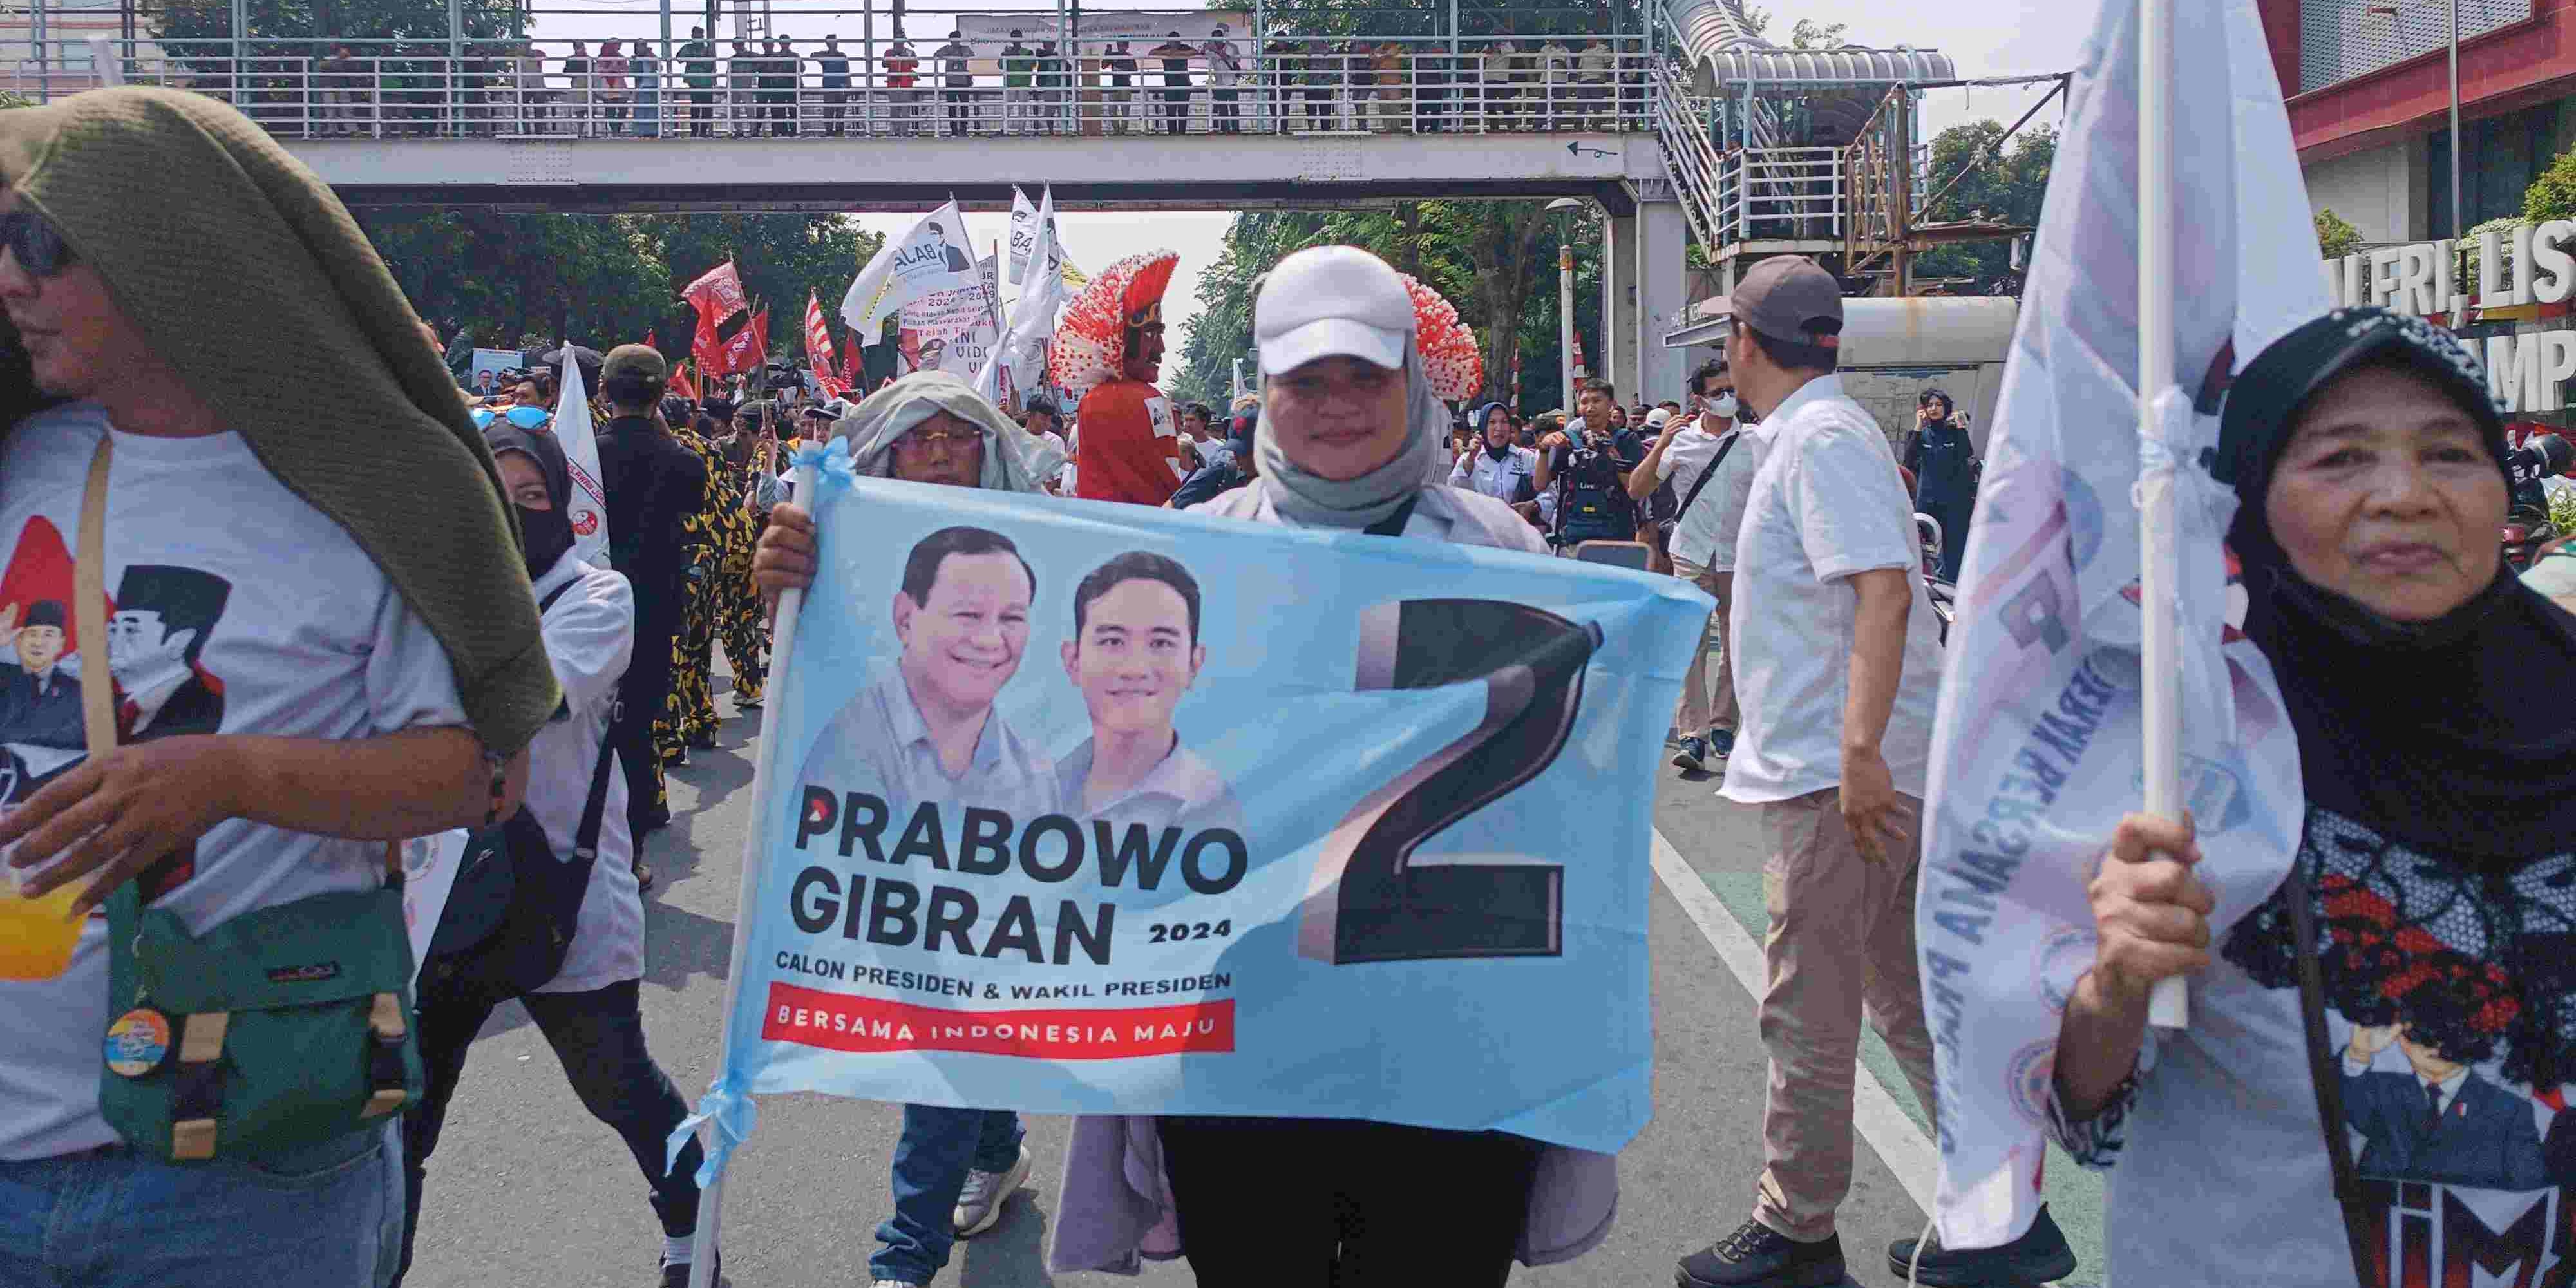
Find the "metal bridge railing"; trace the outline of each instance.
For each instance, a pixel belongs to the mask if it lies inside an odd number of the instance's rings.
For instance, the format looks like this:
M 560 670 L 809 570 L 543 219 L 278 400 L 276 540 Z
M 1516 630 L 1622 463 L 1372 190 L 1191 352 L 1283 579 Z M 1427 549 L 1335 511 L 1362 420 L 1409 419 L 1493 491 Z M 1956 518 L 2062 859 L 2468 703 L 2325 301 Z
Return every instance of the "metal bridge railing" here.
M 712 138 L 1214 134 L 1313 134 L 1653 131 L 1655 61 L 1632 36 L 1557 44 L 1515 39 L 1412 40 L 1346 48 L 1287 42 L 1255 50 L 1244 40 L 1222 54 L 1206 41 L 1185 50 L 1088 40 L 1067 55 L 1032 50 L 1027 60 L 951 59 L 927 41 L 909 53 L 881 48 L 874 59 L 849 58 L 848 70 L 817 70 L 812 49 L 788 72 L 769 60 L 589 56 L 581 61 L 527 44 L 469 46 L 464 58 L 437 54 L 340 54 L 328 47 L 241 57 L 176 51 L 121 59 L 124 80 L 187 89 L 226 100 L 278 136 L 301 139 L 507 137 Z M 27 62 L 0 69 L 31 97 L 60 97 L 105 79 Z

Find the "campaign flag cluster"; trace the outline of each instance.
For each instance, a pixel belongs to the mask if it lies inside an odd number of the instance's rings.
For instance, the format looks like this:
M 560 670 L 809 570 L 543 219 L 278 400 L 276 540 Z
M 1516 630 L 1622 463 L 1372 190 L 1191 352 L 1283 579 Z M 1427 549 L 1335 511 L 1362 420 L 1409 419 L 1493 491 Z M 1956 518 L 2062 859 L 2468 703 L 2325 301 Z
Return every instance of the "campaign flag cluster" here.
M 2017 1238 L 2033 1220 L 2061 1011 L 2096 952 L 2087 886 L 2120 816 L 2142 809 L 2140 531 L 2135 492 L 2143 459 L 2176 487 L 2183 785 L 2206 858 L 2198 873 L 2218 898 L 2212 933 L 2221 935 L 2279 884 L 2297 841 L 2303 808 L 2296 750 L 2269 663 L 2234 627 L 2226 534 L 2238 501 L 2205 467 L 2227 381 L 2270 342 L 2326 308 L 2312 229 L 2281 96 L 2253 0 L 2174 6 L 2173 82 L 2166 91 L 2178 168 L 2168 197 L 2179 242 L 2173 281 L 2139 281 L 2140 22 L 2135 4 L 2107 0 L 2072 86 L 2069 114 L 2043 208 L 1968 547 L 1937 717 L 1917 929 L 1929 1022 L 1936 1040 L 1941 1164 L 1936 1206 L 1942 1245 L 1976 1249 Z M 2179 388 L 2139 388 L 2141 290 L 2169 292 Z M 2140 399 L 2157 411 L 2156 441 L 2140 444 Z
M 1156 509 L 851 477 L 845 454 L 814 488 L 820 565 L 770 702 L 778 728 L 759 812 L 725 1063 L 705 1112 L 744 1130 L 747 1095 L 790 1091 L 1048 1113 L 1231 1114 L 1344 1117 L 1510 1133 L 1615 1153 L 1649 1118 L 1648 796 L 1667 719 L 1711 600 L 1674 578 L 1492 549 L 1236 523 Z M 957 604 L 981 603 L 999 626 L 960 630 Z
M 980 279 L 958 205 L 952 200 L 921 218 L 899 238 L 889 239 L 861 270 L 845 294 L 841 311 L 845 323 L 860 335 L 878 336 L 886 319 L 899 313 L 908 305 L 939 293 L 980 289 Z
M 1008 279 L 1012 284 L 1026 287 L 1030 280 L 1026 275 L 1032 256 L 1040 253 L 1041 237 L 1052 236 L 1053 215 L 1051 185 L 1046 185 L 1042 202 L 1033 204 L 1022 190 L 1014 185 L 1010 229 L 1011 240 Z M 1086 285 L 1089 279 L 1061 254 L 1061 246 L 1056 246 L 1058 279 L 1068 292 Z
M 1007 329 L 990 362 L 974 374 L 979 391 L 1000 404 L 1009 390 L 1034 388 L 1043 381 L 1047 344 L 1055 332 L 1058 316 L 1072 293 L 1067 280 L 1074 276 L 1060 241 L 1050 185 L 1043 192 L 1041 204 L 1031 212 L 1028 254 L 1040 264 L 1038 271 L 1029 275 Z M 1021 231 L 1015 205 L 1013 237 L 1015 257 L 1020 254 Z

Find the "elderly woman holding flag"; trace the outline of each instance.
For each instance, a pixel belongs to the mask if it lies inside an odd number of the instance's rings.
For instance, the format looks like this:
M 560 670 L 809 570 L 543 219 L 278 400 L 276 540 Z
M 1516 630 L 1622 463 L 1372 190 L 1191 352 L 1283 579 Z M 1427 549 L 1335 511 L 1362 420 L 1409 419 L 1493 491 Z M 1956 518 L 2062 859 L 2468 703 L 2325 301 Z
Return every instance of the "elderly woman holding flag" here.
M 2498 555 L 2508 487 L 2502 417 L 2477 360 L 2444 330 L 2375 308 L 2323 316 L 2274 343 L 2239 376 L 2223 424 L 2217 471 L 2243 501 L 2229 539 L 2244 568 L 2245 631 L 2273 665 L 2297 744 L 2306 818 L 2286 880 L 2247 917 L 2220 925 L 2192 827 L 2136 815 L 2123 822 L 2090 890 L 2099 953 L 2069 994 L 2054 1073 L 2054 1132 L 2082 1163 L 2119 1166 L 2111 1192 L 2111 1268 L 2137 1282 L 2452 1283 L 2499 1264 L 2545 1265 L 2574 1253 L 2565 1221 L 2521 1220 L 2522 1212 L 2563 1212 L 2576 1171 L 2576 1119 L 2565 1112 L 2576 1055 L 2576 722 L 2525 695 L 2530 679 L 2576 666 L 2576 619 L 2519 582 Z M 2146 1000 L 2155 981 L 2196 973 L 2190 1030 L 2150 1033 Z
M 999 1220 L 1003 1201 L 1027 1179 L 1032 1162 L 1015 1112 L 906 1104 L 903 1133 L 893 1155 L 893 1216 L 876 1229 L 877 1248 L 869 1272 L 877 1288 L 923 1288 L 947 1261 L 956 1239 L 981 1233 Z M 921 371 L 904 376 L 870 397 L 834 426 L 834 434 L 848 440 L 853 467 L 862 474 L 911 482 L 1032 493 L 1062 465 L 1062 451 L 1018 427 L 964 381 L 941 371 Z M 784 501 L 772 508 L 770 528 L 760 537 L 755 573 L 765 592 L 808 586 L 813 578 L 815 546 L 810 512 Z M 955 791 L 954 783 L 927 785 L 931 791 Z

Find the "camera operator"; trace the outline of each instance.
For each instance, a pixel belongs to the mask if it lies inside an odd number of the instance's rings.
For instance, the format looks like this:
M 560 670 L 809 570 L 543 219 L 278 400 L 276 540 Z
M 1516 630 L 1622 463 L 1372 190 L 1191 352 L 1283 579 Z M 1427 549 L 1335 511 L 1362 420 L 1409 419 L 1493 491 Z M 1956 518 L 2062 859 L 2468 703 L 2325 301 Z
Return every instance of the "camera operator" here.
M 1541 439 L 1535 487 L 1540 494 L 1556 488 L 1550 539 L 1559 549 L 1590 540 L 1628 541 L 1637 539 L 1638 506 L 1628 493 L 1626 481 L 1644 457 L 1644 445 L 1635 435 L 1617 429 L 1616 391 L 1606 380 L 1594 379 L 1582 385 L 1577 404 L 1578 422 Z

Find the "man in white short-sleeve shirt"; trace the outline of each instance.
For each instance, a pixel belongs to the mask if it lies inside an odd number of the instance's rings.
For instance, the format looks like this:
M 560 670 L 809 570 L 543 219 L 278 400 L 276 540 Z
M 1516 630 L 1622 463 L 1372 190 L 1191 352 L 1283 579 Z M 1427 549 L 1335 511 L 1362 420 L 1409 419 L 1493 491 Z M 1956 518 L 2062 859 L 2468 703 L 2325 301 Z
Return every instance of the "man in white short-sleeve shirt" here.
M 1732 753 L 1739 716 L 1733 675 L 1734 647 L 1727 634 L 1737 532 L 1765 441 L 1760 430 L 1740 420 L 1734 378 L 1720 358 L 1695 371 L 1691 389 L 1700 414 L 1666 426 L 1628 482 L 1631 495 L 1642 504 L 1657 486 L 1669 482 L 1678 507 L 1667 548 L 1676 575 L 1693 583 L 1717 600 L 1686 674 L 1673 722 L 1680 744 L 1670 764 L 1686 771 L 1702 771 L 1708 758 L 1725 759 Z M 1713 636 L 1721 647 L 1714 695 L 1706 679 L 1708 646 Z
M 1846 1271 L 1834 1221 L 1853 1172 L 1852 1091 L 1863 1016 L 1881 1032 L 1925 1109 L 1933 1107 L 1933 1046 L 1925 1025 L 1913 930 L 1919 821 L 1941 655 L 1904 492 L 1885 435 L 1834 376 L 1843 311 L 1837 281 L 1808 259 L 1784 255 L 1758 263 L 1725 302 L 1734 323 L 1726 354 L 1741 400 L 1759 415 L 1770 436 L 1737 537 L 1730 640 L 1742 648 L 1736 679 L 1743 716 L 1722 795 L 1758 809 L 1767 850 L 1764 880 L 1770 923 L 1759 1027 L 1772 1064 L 1765 1115 L 1765 1161 L 1750 1220 L 1680 1264 L 1686 1286 L 1840 1283 Z

